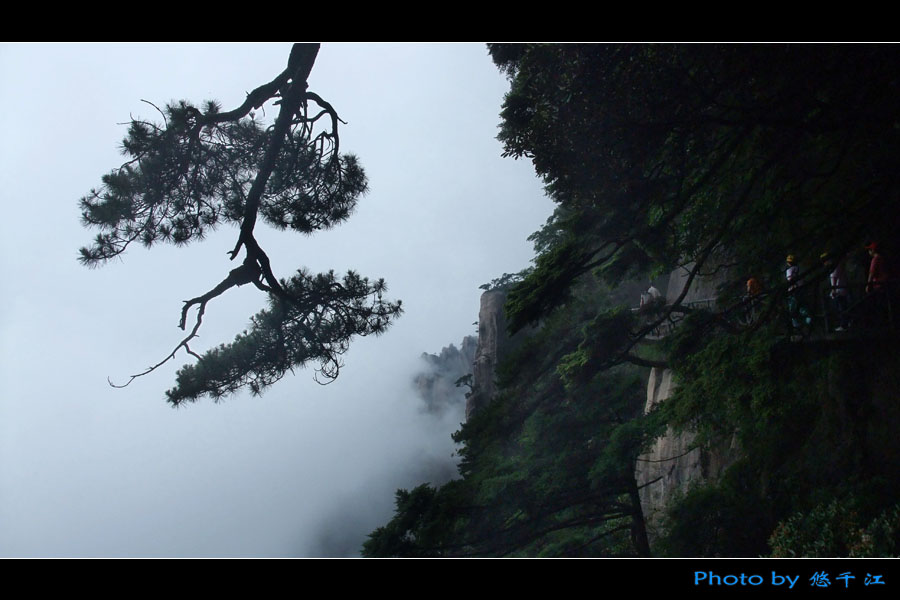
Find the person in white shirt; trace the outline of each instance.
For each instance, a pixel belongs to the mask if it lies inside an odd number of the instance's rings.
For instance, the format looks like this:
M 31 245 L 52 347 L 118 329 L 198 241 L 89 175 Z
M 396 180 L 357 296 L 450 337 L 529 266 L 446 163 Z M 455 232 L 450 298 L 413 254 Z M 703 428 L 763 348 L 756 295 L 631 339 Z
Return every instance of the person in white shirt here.
M 786 258 L 788 267 L 785 272 L 788 283 L 788 308 L 792 324 L 794 328 L 800 328 L 802 324 L 810 325 L 812 320 L 806 308 L 801 305 L 797 297 L 798 284 L 800 273 L 796 258 L 793 254 L 789 254 Z
M 849 294 L 847 278 L 843 260 L 836 261 L 826 252 L 820 256 L 824 266 L 830 271 L 829 279 L 830 287 L 829 295 L 834 305 L 837 312 L 840 324 L 834 331 L 840 332 L 846 330 L 849 326 L 849 315 L 847 314 L 849 303 Z

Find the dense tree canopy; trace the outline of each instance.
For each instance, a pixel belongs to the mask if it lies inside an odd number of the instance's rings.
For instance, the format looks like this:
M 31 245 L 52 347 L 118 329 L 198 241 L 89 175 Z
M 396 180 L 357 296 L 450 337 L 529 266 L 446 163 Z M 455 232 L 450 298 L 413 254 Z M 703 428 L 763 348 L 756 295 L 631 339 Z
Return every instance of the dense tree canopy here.
M 840 255 L 874 238 L 893 245 L 898 219 L 895 203 L 900 187 L 900 119 L 896 106 L 900 52 L 891 46 L 787 45 L 496 45 L 489 47 L 496 64 L 510 76 L 511 88 L 503 107 L 500 138 L 508 156 L 531 158 L 559 209 L 557 222 L 562 229 L 530 278 L 514 292 L 509 305 L 512 329 L 536 320 L 565 298 L 563 288 L 580 274 L 596 268 L 612 283 L 634 273 L 667 272 L 677 265 L 690 265 L 693 275 L 727 263 L 743 278 L 777 271 L 789 252 L 813 267 L 824 250 Z
M 633 467 L 641 447 L 655 420 L 640 417 L 644 394 L 642 372 L 630 365 L 587 377 L 573 376 L 559 366 L 567 354 L 575 350 L 581 339 L 581 325 L 596 313 L 597 287 L 586 280 L 577 285 L 568 311 L 557 311 L 505 361 L 500 374 L 500 395 L 470 417 L 453 439 L 462 444 L 460 478 L 437 488 L 426 485 L 396 493 L 397 514 L 389 523 L 373 532 L 363 548 L 365 556 L 647 556 L 649 550 Z
M 512 330 L 572 306 L 567 289 L 590 271 L 613 284 L 633 275 L 647 276 L 683 266 L 694 277 L 724 270 L 717 305 L 697 312 L 680 305 L 689 287 L 651 323 L 638 321 L 630 311 L 601 311 L 584 325 L 582 343 L 559 364 L 564 372 L 587 380 L 620 361 L 674 367 L 679 386 L 657 415 L 673 427 L 691 429 L 699 446 L 730 440 L 742 449 L 742 456 L 720 479 L 671 504 L 669 536 L 657 549 L 675 555 L 755 555 L 795 551 L 790 544 L 809 534 L 804 519 L 821 519 L 821 514 L 853 513 L 855 521 L 840 533 L 855 540 L 864 529 L 886 531 L 879 543 L 852 547 L 820 537 L 798 541 L 826 553 L 896 553 L 900 545 L 895 506 L 897 487 L 890 474 L 896 467 L 897 447 L 888 434 L 900 418 L 890 397 L 897 384 L 883 376 L 896 370 L 888 321 L 861 332 L 829 343 L 795 344 L 784 335 L 786 304 L 785 256 L 795 254 L 804 274 L 795 294 L 809 294 L 828 274 L 818 257 L 824 252 L 849 259 L 858 283 L 864 280 L 867 261 L 862 245 L 875 240 L 894 262 L 899 249 L 900 112 L 895 101 L 900 83 L 900 53 L 894 46 L 735 45 L 493 45 L 490 50 L 497 65 L 510 76 L 511 89 L 504 103 L 500 137 L 509 156 L 530 157 L 559 208 L 539 237 L 546 242 L 531 274 L 511 292 L 507 305 Z M 650 329 L 677 311 L 690 313 L 678 330 L 648 356 L 642 341 Z M 767 293 L 751 322 L 738 318 L 745 305 L 744 284 L 751 276 L 761 281 Z
M 885 556 L 900 552 L 900 509 L 897 505 L 898 425 L 896 335 L 885 328 L 816 339 L 787 335 L 785 256 L 796 255 L 803 274 L 793 295 L 810 291 L 828 275 L 818 257 L 826 251 L 856 263 L 856 276 L 868 265 L 862 244 L 876 239 L 890 258 L 897 257 L 900 183 L 900 50 L 892 46 L 495 44 L 488 46 L 494 62 L 510 79 L 499 134 L 507 156 L 531 159 L 557 209 L 545 226 L 532 236 L 537 253 L 533 268 L 494 281 L 509 288 L 506 310 L 511 333 L 539 322 L 522 347 L 499 368 L 499 394 L 455 436 L 463 446 L 460 479 L 436 489 L 426 486 L 398 494 L 396 518 L 372 534 L 364 552 L 370 555 L 683 556 Z M 681 497 L 670 497 L 665 533 L 648 546 L 634 472 L 643 447 L 668 427 L 689 433 L 695 447 L 736 449 L 716 478 L 699 482 Z M 667 305 L 640 319 L 624 302 L 626 285 L 679 268 L 688 272 L 687 282 L 719 272 L 717 301 L 702 309 L 683 305 L 689 285 Z M 677 386 L 671 396 L 646 416 L 640 411 L 645 372 L 634 365 L 672 367 Z M 752 319 L 745 318 L 745 281 L 754 276 L 766 289 Z M 663 340 L 647 341 L 647 333 L 677 313 L 680 325 Z
M 233 261 L 244 251 L 244 259 L 214 288 L 183 303 L 179 327 L 187 330 L 189 309 L 197 307 L 194 323 L 188 334 L 163 361 L 130 379 L 149 373 L 184 349 L 198 361 L 179 370 L 176 387 L 166 393 L 171 404 L 197 400 L 202 394 L 216 399 L 246 386 L 256 395 L 297 366 L 318 362 L 318 371 L 327 381 L 338 376 L 340 359 L 353 335 L 380 334 L 401 311 L 400 303 L 383 300 L 384 280 L 371 281 L 351 271 L 340 279 L 332 272 L 313 276 L 302 269 L 289 279 L 279 279 L 253 232 L 259 219 L 278 229 L 290 229 L 307 234 L 334 226 L 346 220 L 367 188 L 366 176 L 355 155 L 340 153 L 339 116 L 330 103 L 308 89 L 307 80 L 320 47 L 316 44 L 295 44 L 285 70 L 271 81 L 255 89 L 237 109 L 223 112 L 218 102 L 207 101 L 200 109 L 185 100 L 158 109 L 163 123 L 132 119 L 122 149 L 130 160 L 102 178 L 102 185 L 80 200 L 84 225 L 101 230 L 91 245 L 81 249 L 81 262 L 93 267 L 121 255 L 135 240 L 148 247 L 161 241 L 182 245 L 202 239 L 207 231 L 225 222 L 239 226 L 237 241 L 228 254 Z M 207 303 L 230 288 L 250 283 L 266 293 L 270 307 L 253 317 L 250 328 L 233 341 L 199 356 L 190 349 L 189 342 L 197 335 Z M 268 104 L 279 107 L 275 122 L 269 126 L 258 119 L 254 111 Z

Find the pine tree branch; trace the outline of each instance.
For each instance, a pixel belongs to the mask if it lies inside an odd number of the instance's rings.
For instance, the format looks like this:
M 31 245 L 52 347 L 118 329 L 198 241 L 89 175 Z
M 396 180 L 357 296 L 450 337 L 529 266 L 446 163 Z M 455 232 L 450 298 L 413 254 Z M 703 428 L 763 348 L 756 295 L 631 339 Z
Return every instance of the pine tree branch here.
M 169 355 L 159 362 L 140 373 L 132 375 L 126 383 L 121 385 L 115 385 L 108 377 L 108 382 L 111 387 L 118 388 L 122 388 L 126 387 L 137 378 L 144 376 L 152 372 L 170 360 L 174 358 L 179 349 L 184 348 L 188 354 L 198 359 L 202 358 L 190 349 L 188 344 L 193 338 L 197 337 L 197 333 L 202 323 L 202 318 L 205 311 L 206 301 L 202 301 L 200 305 L 196 319 L 195 325 L 189 335 L 184 338 L 172 351 Z
M 188 310 L 199 303 L 195 324 L 190 334 L 178 344 L 166 358 L 143 372 L 131 376 L 126 384 L 119 386 L 108 382 L 115 387 L 125 387 L 135 379 L 150 373 L 172 358 L 182 346 L 190 354 L 199 359 L 199 355 L 190 350 L 188 342 L 197 335 L 207 303 L 231 288 L 252 282 L 260 290 L 275 293 L 282 297 L 287 297 L 272 270 L 268 257 L 253 236 L 261 198 L 267 182 L 273 170 L 294 116 L 299 111 L 307 85 L 307 80 L 319 49 L 319 44 L 295 45 L 290 56 L 288 68 L 272 81 L 255 89 L 240 107 L 232 111 L 204 116 L 197 111 L 197 121 L 191 141 L 199 143 L 199 133 L 202 128 L 211 124 L 237 120 L 247 115 L 252 108 L 257 108 L 272 97 L 292 79 L 290 86 L 284 94 L 279 113 L 269 141 L 264 159 L 257 173 L 247 197 L 238 241 L 230 256 L 233 261 L 242 246 L 246 246 L 247 254 L 241 266 L 232 270 L 226 278 L 211 290 L 202 295 L 186 301 L 182 309 L 179 327 L 185 330 Z M 332 120 L 336 128 L 337 114 L 329 104 L 314 94 L 315 98 L 332 116 Z M 329 373 L 337 374 L 340 365 L 334 360 L 334 366 L 329 369 Z M 259 280 L 261 276 L 265 278 L 268 287 Z
M 191 308 L 198 306 L 193 328 L 162 361 L 131 377 L 124 386 L 171 360 L 181 348 L 199 360 L 179 370 L 176 387 L 166 393 L 173 405 L 207 395 L 216 399 L 249 385 L 254 395 L 298 366 L 318 361 L 316 381 L 325 384 L 337 377 L 351 337 L 382 333 L 393 318 L 402 313 L 400 302 L 383 301 L 384 281 L 370 282 L 351 271 L 338 283 L 333 272 L 311 276 L 302 269 L 292 278 L 280 281 L 253 231 L 260 217 L 274 226 L 309 233 L 345 220 L 367 187 L 365 174 L 354 155 L 341 156 L 338 126 L 343 122 L 332 105 L 308 89 L 307 80 L 318 54 L 319 44 L 294 44 L 286 69 L 270 82 L 254 89 L 237 109 L 221 113 L 216 102 L 206 102 L 203 112 L 186 101 L 168 104 L 164 111 L 148 101 L 162 116 L 164 125 L 132 119 L 123 147 L 133 159 L 103 177 L 103 186 L 81 199 L 83 224 L 103 229 L 91 247 L 81 249 L 81 261 L 90 267 L 122 253 L 131 241 L 140 240 L 148 247 L 158 240 L 180 244 L 202 238 L 205 230 L 223 221 L 238 222 L 240 229 L 229 258 L 233 261 L 245 250 L 244 262 L 208 292 L 183 302 L 178 328 L 186 330 Z M 267 294 L 270 307 L 251 318 L 252 326 L 229 345 L 222 345 L 199 356 L 188 345 L 198 334 L 208 303 L 233 287 L 249 283 Z M 248 114 L 274 98 L 279 111 L 272 126 L 265 128 Z M 327 116 L 331 126 L 316 136 L 314 123 Z M 316 102 L 321 109 L 310 119 L 307 102 Z
M 260 108 L 267 101 L 273 97 L 290 81 L 294 83 L 303 82 L 304 89 L 319 49 L 320 44 L 294 44 L 289 59 L 287 68 L 270 82 L 258 87 L 248 94 L 244 102 L 237 108 L 231 111 L 202 116 L 198 123 L 199 127 L 230 121 L 236 121 L 248 115 L 251 110 Z
M 300 109 L 307 86 L 306 82 L 319 49 L 318 44 L 304 46 L 294 45 L 288 65 L 297 64 L 292 83 L 283 93 L 279 113 L 270 136 L 265 155 L 246 199 L 239 237 L 230 255 L 231 260 L 235 260 L 243 244 L 248 246 L 248 254 L 252 250 L 258 254 L 256 258 L 265 272 L 267 283 L 274 289 L 280 289 L 277 280 L 260 260 L 265 255 L 258 255 L 261 250 L 253 238 L 253 234 L 263 192 L 274 167 L 295 115 Z
M 220 295 L 232 287 L 253 283 L 264 290 L 269 289 L 262 286 L 259 281 L 260 273 L 258 267 L 254 261 L 250 261 L 248 257 L 240 267 L 232 270 L 226 278 L 211 290 L 201 296 L 185 301 L 182 311 L 179 328 L 184 330 L 186 326 L 187 314 L 191 306 L 199 303 L 199 307 L 194 326 L 189 335 L 182 340 L 163 360 L 142 372 L 131 376 L 127 383 L 120 385 L 113 384 L 108 378 L 109 383 L 112 387 L 121 388 L 126 387 L 135 379 L 151 373 L 174 357 L 180 348 L 185 348 L 186 352 L 198 359 L 202 358 L 190 349 L 188 344 L 193 338 L 197 337 L 207 303 L 212 299 Z
M 220 295 L 232 287 L 244 285 L 248 283 L 255 283 L 259 288 L 259 280 L 261 275 L 260 270 L 255 260 L 248 256 L 240 267 L 231 270 L 226 278 L 210 291 L 202 295 L 192 299 L 186 300 L 182 309 L 182 314 L 179 326 L 184 331 L 186 324 L 186 318 L 189 308 L 195 304 L 200 304 L 203 308 L 208 301 Z

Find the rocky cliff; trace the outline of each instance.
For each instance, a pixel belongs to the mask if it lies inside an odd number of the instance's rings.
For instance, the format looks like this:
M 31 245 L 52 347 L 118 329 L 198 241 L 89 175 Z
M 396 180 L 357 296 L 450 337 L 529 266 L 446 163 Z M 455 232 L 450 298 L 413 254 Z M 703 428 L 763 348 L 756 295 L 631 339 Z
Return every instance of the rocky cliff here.
M 639 457 L 636 469 L 636 477 L 640 490 L 642 509 L 647 520 L 648 534 L 653 538 L 661 525 L 662 515 L 668 501 L 676 493 L 685 491 L 694 481 L 715 478 L 734 458 L 738 450 L 734 447 L 711 449 L 691 447 L 694 437 L 691 433 L 676 433 L 670 429 L 658 439 L 647 453 Z M 670 369 L 652 368 L 648 381 L 645 413 L 670 397 L 676 386 Z M 718 286 L 725 281 L 726 272 L 720 271 L 712 275 L 696 277 L 682 302 L 687 303 L 716 298 Z M 667 304 L 674 302 L 683 291 L 691 265 L 671 272 L 666 297 Z
M 661 521 L 662 513 L 668 501 L 675 493 L 686 490 L 692 482 L 716 477 L 736 456 L 736 448 L 692 449 L 693 436 L 689 433 L 678 434 L 671 430 L 657 440 L 649 451 L 639 458 L 636 475 L 640 491 L 642 508 L 647 519 L 649 533 L 652 538 Z M 487 404 L 496 393 L 495 369 L 499 363 L 526 333 L 519 333 L 511 339 L 507 333 L 503 307 L 507 294 L 501 290 L 485 292 L 481 297 L 477 346 L 475 353 L 473 372 L 473 390 L 466 403 L 466 418 Z M 675 385 L 671 369 L 651 369 L 648 382 L 645 412 L 669 398 Z M 725 280 L 726 274 L 720 271 L 711 275 L 696 277 L 682 302 L 688 303 L 715 298 L 718 286 Z M 672 271 L 667 282 L 654 279 L 653 284 L 665 291 L 667 303 L 671 303 L 681 294 L 689 273 L 689 266 Z M 636 302 L 648 283 L 631 281 L 611 293 L 616 302 Z
M 508 335 L 504 306 L 507 295 L 506 290 L 491 290 L 482 294 L 480 302 L 477 348 L 475 354 L 473 373 L 473 388 L 466 405 L 466 415 L 467 419 L 476 411 L 487 404 L 497 392 L 496 369 L 502 360 L 526 337 L 535 329 L 527 326 L 512 336 Z
M 422 353 L 421 358 L 424 363 L 424 369 L 414 377 L 414 384 L 417 394 L 423 401 L 428 412 L 440 414 L 452 407 L 465 401 L 465 394 L 469 388 L 465 386 L 457 387 L 455 382 L 460 378 L 471 374 L 476 355 L 477 339 L 473 336 L 466 336 L 462 341 L 459 348 L 452 344 L 442 349 L 439 354 Z
M 503 306 L 507 295 L 504 291 L 496 290 L 482 293 L 478 321 L 478 337 L 473 370 L 473 390 L 467 401 L 466 414 L 467 419 L 477 410 L 486 405 L 496 393 L 495 370 L 499 362 L 503 348 L 507 345 L 506 320 Z

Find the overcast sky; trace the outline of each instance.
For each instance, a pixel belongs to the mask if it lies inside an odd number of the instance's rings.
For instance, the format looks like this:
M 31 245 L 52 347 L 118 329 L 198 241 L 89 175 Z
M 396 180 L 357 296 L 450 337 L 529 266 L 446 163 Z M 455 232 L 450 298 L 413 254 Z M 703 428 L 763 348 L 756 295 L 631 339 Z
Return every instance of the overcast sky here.
M 259 398 L 240 393 L 218 404 L 206 400 L 175 410 L 163 400 L 185 355 L 122 390 L 109 387 L 164 357 L 180 339 L 177 324 L 182 300 L 208 291 L 234 267 L 225 254 L 235 243 L 236 229 L 227 226 L 189 247 L 132 247 L 121 260 L 91 271 L 76 263 L 77 250 L 97 233 L 80 227 L 77 201 L 123 160 L 119 148 L 129 116 L 157 117 L 142 98 L 160 105 L 172 100 L 219 99 L 226 110 L 238 106 L 248 91 L 270 80 L 286 66 L 290 43 L 258 45 L 32 44 L 0 45 L 0 173 L 3 214 L 0 226 L 0 556 L 279 556 L 354 555 L 365 534 L 391 517 L 394 489 L 416 485 L 454 459 L 450 433 L 458 427 L 462 413 L 425 417 L 409 383 L 423 351 L 434 352 L 475 332 L 481 283 L 526 266 L 533 252 L 525 238 L 544 222 L 552 208 L 528 162 L 503 159 L 495 137 L 507 81 L 492 64 L 483 45 L 323 45 L 309 81 L 311 89 L 330 101 L 348 124 L 341 129 L 342 150 L 359 155 L 371 188 L 347 224 L 309 237 L 257 227 L 257 235 L 281 278 L 303 265 L 313 271 L 353 269 L 388 282 L 389 297 L 403 299 L 405 313 L 383 337 L 354 339 L 339 380 L 324 388 L 313 381 L 311 368 L 287 377 Z M 232 339 L 265 304 L 261 292 L 249 286 L 229 291 L 209 304 L 196 352 Z

